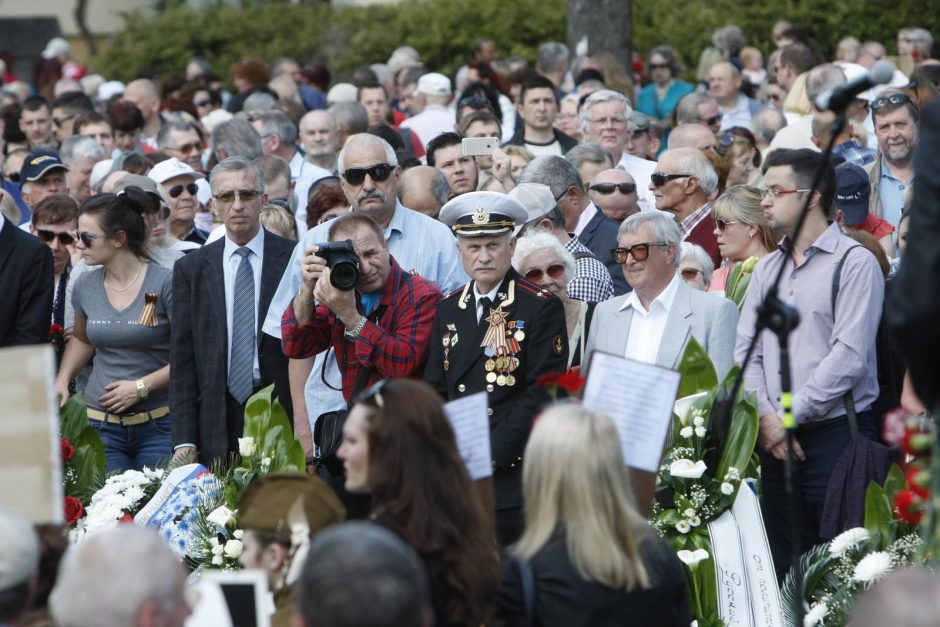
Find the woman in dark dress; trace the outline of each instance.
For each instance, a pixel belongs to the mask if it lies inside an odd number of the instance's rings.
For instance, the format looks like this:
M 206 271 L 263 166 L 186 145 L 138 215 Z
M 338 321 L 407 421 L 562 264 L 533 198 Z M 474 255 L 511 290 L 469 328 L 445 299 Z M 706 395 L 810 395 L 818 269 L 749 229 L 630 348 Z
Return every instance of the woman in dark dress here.
M 617 429 L 609 417 L 574 404 L 564 404 L 548 410 L 537 419 L 526 448 L 523 481 L 527 525 L 521 539 L 511 550 L 512 558 L 505 561 L 495 624 L 508 626 L 573 627 L 629 626 L 634 627 L 689 627 L 691 620 L 686 580 L 681 563 L 673 551 L 661 540 L 634 507 L 629 476 L 622 454 Z M 534 581 L 527 602 L 522 573 L 527 570 Z

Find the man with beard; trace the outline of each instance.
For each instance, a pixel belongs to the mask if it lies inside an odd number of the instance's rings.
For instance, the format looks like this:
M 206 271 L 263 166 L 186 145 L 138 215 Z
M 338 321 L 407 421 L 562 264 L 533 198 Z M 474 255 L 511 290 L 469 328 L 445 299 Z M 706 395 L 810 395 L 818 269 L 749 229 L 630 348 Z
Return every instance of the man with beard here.
M 913 158 L 918 139 L 918 129 L 919 113 L 916 104 L 903 92 L 887 92 L 871 101 L 870 106 L 879 148 L 878 156 L 869 169 L 872 191 L 870 199 L 870 214 L 881 216 L 897 228 L 904 205 L 905 190 L 913 184 L 914 176 Z

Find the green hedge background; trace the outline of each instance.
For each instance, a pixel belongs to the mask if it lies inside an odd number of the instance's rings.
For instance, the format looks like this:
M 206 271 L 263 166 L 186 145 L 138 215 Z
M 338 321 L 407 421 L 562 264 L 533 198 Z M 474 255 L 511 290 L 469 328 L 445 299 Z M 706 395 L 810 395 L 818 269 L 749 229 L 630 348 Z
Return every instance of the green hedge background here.
M 159 76 L 182 71 L 191 56 L 206 56 L 219 74 L 226 78 L 230 64 L 249 54 L 268 60 L 283 56 L 328 63 L 336 80 L 343 80 L 360 64 L 385 61 L 394 48 L 405 43 L 416 48 L 430 67 L 450 74 L 466 61 L 470 47 L 480 36 L 496 40 L 501 58 L 516 53 L 532 60 L 539 42 L 565 40 L 567 6 L 564 0 L 406 0 L 396 4 L 332 8 L 325 4 L 292 6 L 276 2 L 245 9 L 220 6 L 199 12 L 180 7 L 169 8 L 156 19 L 138 14 L 126 15 L 127 26 L 91 64 L 109 78 L 132 80 L 141 68 L 151 68 Z M 643 54 L 658 43 L 671 43 L 680 51 L 688 67 L 694 68 L 701 50 L 709 44 L 712 29 L 734 22 L 742 27 L 750 43 L 767 52 L 772 48 L 770 32 L 773 21 L 784 17 L 801 26 L 810 28 L 828 56 L 842 36 L 882 40 L 893 55 L 897 30 L 902 26 L 922 25 L 940 36 L 940 3 L 935 0 L 780 0 L 751 3 L 731 0 L 634 0 L 634 49 Z

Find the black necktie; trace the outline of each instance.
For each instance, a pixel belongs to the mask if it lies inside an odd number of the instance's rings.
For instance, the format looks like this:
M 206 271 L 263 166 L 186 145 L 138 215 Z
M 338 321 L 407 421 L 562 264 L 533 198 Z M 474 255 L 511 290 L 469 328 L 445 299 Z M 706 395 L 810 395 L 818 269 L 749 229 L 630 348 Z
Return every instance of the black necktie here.
M 486 319 L 489 315 L 489 309 L 492 303 L 491 299 L 485 296 L 479 299 L 479 304 L 482 308 L 482 313 L 477 324 L 481 327 L 486 323 Z

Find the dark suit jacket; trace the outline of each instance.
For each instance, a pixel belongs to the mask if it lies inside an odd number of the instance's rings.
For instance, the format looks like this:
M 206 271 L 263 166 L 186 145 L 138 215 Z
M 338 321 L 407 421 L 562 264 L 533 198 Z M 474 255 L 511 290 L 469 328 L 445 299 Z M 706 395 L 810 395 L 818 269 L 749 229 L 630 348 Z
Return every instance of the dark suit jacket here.
M 220 239 L 179 259 L 174 266 L 173 283 L 170 402 L 173 444 L 195 443 L 202 463 L 210 463 L 215 459 L 227 459 L 229 436 L 226 422 L 228 350 L 223 267 L 224 239 Z M 290 416 L 292 412 L 287 374 L 288 360 L 283 354 L 278 340 L 260 332 L 260 327 L 294 248 L 294 243 L 265 230 L 258 317 L 258 351 L 262 387 L 275 383 L 275 392 Z
M 488 384 L 485 364 L 488 359 L 480 345 L 489 324 L 478 326 L 472 283 L 451 293 L 440 302 L 431 333 L 430 350 L 424 379 L 448 401 L 486 390 L 489 394 L 491 446 L 494 471 L 495 508 L 499 510 L 522 505 L 521 481 L 522 457 L 533 419 L 549 399 L 546 389 L 532 385 L 540 375 L 550 372 L 563 372 L 567 366 L 567 331 L 563 306 L 560 300 L 522 278 L 513 268 L 509 270 L 498 293 L 507 296 L 513 283 L 514 301 L 502 309 L 508 313 L 507 322 L 520 321 L 524 324 L 524 339 L 520 341 L 519 366 L 512 374 L 517 382 L 513 385 Z M 448 338 L 447 369 L 444 368 L 445 354 L 443 341 Z
M 940 104 L 935 102 L 925 107 L 921 115 L 920 144 L 924 148 L 916 152 L 914 164 L 915 168 L 914 191 L 906 250 L 888 303 L 888 319 L 902 351 L 908 360 L 908 366 L 916 393 L 928 409 L 937 407 L 940 402 L 940 378 L 937 374 L 936 357 L 940 349 L 940 283 L 940 245 L 940 153 L 936 148 L 940 143 Z
M 54 289 L 54 265 L 52 253 L 47 245 L 35 237 L 21 230 L 9 220 L 5 218 L 0 235 L 0 305 L 0 347 L 41 343 L 47 341 L 49 337 Z
M 693 229 L 686 241 L 701 246 L 711 257 L 716 269 L 720 267 L 721 261 L 721 256 L 714 231 L 716 227 L 714 220 L 710 213 Z
M 610 251 L 618 246 L 617 237 L 619 224 L 605 216 L 602 211 L 598 208 L 595 215 L 578 236 L 579 240 L 594 253 L 597 258 L 607 267 L 613 281 L 614 289 L 614 294 L 619 296 L 628 292 L 630 288 L 626 281 L 621 265 L 615 262 L 612 257 Z

